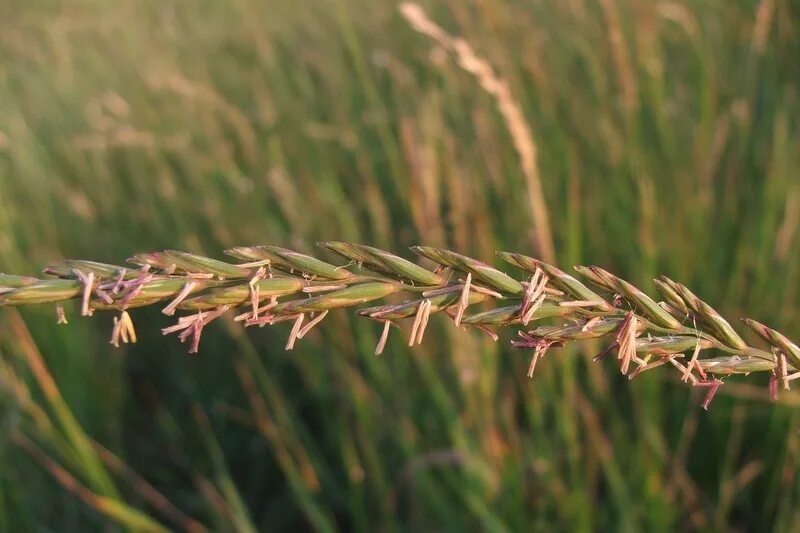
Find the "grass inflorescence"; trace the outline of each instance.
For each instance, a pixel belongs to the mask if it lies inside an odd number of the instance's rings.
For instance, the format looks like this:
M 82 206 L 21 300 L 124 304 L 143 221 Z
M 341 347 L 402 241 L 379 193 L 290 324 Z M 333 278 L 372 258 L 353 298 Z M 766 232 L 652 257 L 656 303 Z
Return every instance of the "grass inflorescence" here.
M 110 344 L 136 342 L 136 331 L 128 309 L 152 305 L 164 305 L 162 312 L 168 316 L 184 311 L 175 324 L 162 329 L 163 335 L 177 334 L 181 342 L 189 341 L 189 353 L 198 353 L 203 327 L 229 313 L 246 326 L 262 327 L 288 321 L 293 324 L 285 348 L 289 350 L 333 310 L 391 298 L 399 300 L 358 310 L 359 315 L 383 323 L 383 332 L 374 353 L 383 353 L 391 327 L 413 320 L 408 345 L 421 344 L 431 314 L 442 313 L 462 329 L 475 328 L 498 340 L 496 329 L 506 326 L 521 327 L 513 347 L 534 350 L 527 375 L 532 378 L 537 364 L 547 351 L 576 340 L 604 338 L 610 342 L 595 358 L 596 362 L 615 352 L 621 373 L 631 378 L 661 365 L 677 370 L 682 381 L 709 389 L 702 407 L 707 408 L 726 376 L 770 371 L 769 394 L 775 400 L 780 384 L 788 391 L 791 381 L 800 377 L 800 348 L 783 334 L 747 317 L 742 321 L 764 341 L 766 349 L 749 346 L 724 317 L 682 284 L 664 276 L 654 280 L 661 300 L 657 301 L 632 284 L 597 266 L 578 266 L 574 269 L 589 285 L 550 264 L 518 253 L 498 252 L 496 256 L 526 273 L 521 281 L 483 262 L 440 247 L 414 246 L 410 250 L 437 266 L 431 270 L 381 249 L 360 244 L 330 241 L 318 245 L 350 261 L 338 266 L 308 255 L 275 246 L 248 246 L 225 250 L 238 264 L 173 250 L 135 255 L 129 259 L 132 268 L 81 260 L 62 260 L 45 267 L 46 279 L 0 274 L 0 306 L 56 303 L 58 324 L 68 323 L 62 301 L 79 299 L 82 316 L 91 316 L 95 310 L 116 311 Z M 477 304 L 489 304 L 489 310 L 471 312 Z

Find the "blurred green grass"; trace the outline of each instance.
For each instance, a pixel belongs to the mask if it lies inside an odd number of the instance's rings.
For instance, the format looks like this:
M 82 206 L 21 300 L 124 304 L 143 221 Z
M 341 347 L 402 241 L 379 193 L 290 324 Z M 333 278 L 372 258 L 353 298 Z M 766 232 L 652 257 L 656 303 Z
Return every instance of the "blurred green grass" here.
M 157 331 L 167 322 L 156 310 L 135 313 L 141 342 L 120 352 L 107 345 L 111 317 L 81 320 L 72 308 L 70 326 L 56 328 L 51 308 L 0 314 L 0 530 L 106 530 L 113 520 L 57 483 L 15 435 L 23 433 L 93 492 L 177 530 L 189 524 L 148 499 L 144 479 L 184 512 L 213 530 L 312 528 L 322 530 L 798 530 L 798 397 L 787 393 L 779 405 L 767 404 L 765 391 L 731 383 L 707 414 L 683 385 L 652 372 L 629 384 L 609 365 L 591 365 L 592 346 L 549 355 L 533 382 L 524 378 L 528 356 L 436 321 L 424 344 L 410 352 L 396 336 L 380 359 L 372 356 L 377 328 L 339 312 L 289 354 L 282 349 L 287 327 L 245 332 L 219 324 L 209 329 L 197 358 Z M 129 2 L 12 0 L 0 4 L 0 271 L 27 274 L 62 256 L 119 262 L 135 252 L 170 247 L 210 254 L 234 245 L 273 243 L 313 252 L 316 239 L 354 240 L 399 251 L 412 243 L 444 245 L 486 259 L 497 249 L 533 253 L 530 214 L 517 155 L 492 98 L 440 48 L 411 29 L 391 1 L 333 0 L 299 2 L 199 1 Z M 423 3 L 431 17 L 452 33 L 463 37 L 508 81 L 533 130 L 559 264 L 598 263 L 639 284 L 660 273 L 681 280 L 729 316 L 754 316 L 798 339 L 800 107 L 800 9 L 792 0 L 708 1 L 583 0 L 522 2 L 447 0 Z M 39 351 L 64 399 L 43 395 L 31 364 Z M 141 479 L 119 473 L 91 444 L 92 438 L 121 458 Z

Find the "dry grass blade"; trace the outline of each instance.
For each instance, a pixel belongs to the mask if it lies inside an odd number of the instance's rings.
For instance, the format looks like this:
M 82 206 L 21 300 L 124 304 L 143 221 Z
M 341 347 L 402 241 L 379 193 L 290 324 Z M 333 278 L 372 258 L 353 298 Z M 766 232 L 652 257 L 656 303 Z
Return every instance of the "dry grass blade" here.
M 445 49 L 454 54 L 460 67 L 475 77 L 483 90 L 494 98 L 499 112 L 502 116 L 520 160 L 521 167 L 526 180 L 528 200 L 532 213 L 536 238 L 535 244 L 546 262 L 554 262 L 555 256 L 547 207 L 544 200 L 537 159 L 537 147 L 521 108 L 513 96 L 507 81 L 498 76 L 489 62 L 479 56 L 465 39 L 452 36 L 430 19 L 420 5 L 412 2 L 405 2 L 400 5 L 400 11 L 415 30 L 430 37 Z

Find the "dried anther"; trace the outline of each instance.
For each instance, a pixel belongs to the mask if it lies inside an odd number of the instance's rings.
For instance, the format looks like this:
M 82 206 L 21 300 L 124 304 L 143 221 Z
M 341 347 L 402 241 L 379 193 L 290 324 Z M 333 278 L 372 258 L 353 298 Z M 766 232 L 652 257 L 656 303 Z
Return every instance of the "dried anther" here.
M 265 312 L 273 308 L 278 305 L 277 297 L 273 296 L 270 301 L 270 302 L 263 306 L 259 307 L 254 311 L 251 310 L 240 314 L 234 317 L 234 321 L 237 322 L 249 320 L 256 320 L 260 314 Z
M 724 382 L 719 379 L 714 379 L 712 380 L 696 381 L 692 386 L 701 387 L 707 387 L 708 391 L 702 403 L 702 408 L 707 411 L 709 406 L 715 396 L 719 388 Z
M 551 295 L 556 296 L 563 296 L 566 294 L 562 291 L 554 288 L 549 287 L 545 287 L 544 292 Z
M 86 274 L 75 268 L 73 272 L 76 276 L 83 286 L 81 310 L 81 316 L 93 316 L 93 310 L 89 307 L 91 293 L 93 288 L 95 276 L 93 272 Z
M 57 325 L 68 324 L 65 312 L 62 304 L 58 303 L 56 306 Z
M 258 281 L 264 278 L 266 274 L 266 269 L 262 266 L 257 269 L 257 270 L 248 283 L 249 289 L 252 312 L 252 317 L 257 320 L 259 311 L 258 307 L 260 300 L 260 289 L 258 283 Z
M 375 350 L 375 355 L 381 355 L 386 345 L 388 338 L 389 331 L 392 324 L 390 320 L 385 320 L 384 325 L 381 336 Z
M 548 346 L 563 347 L 566 342 L 562 339 L 548 339 L 535 335 L 535 334 L 518 331 L 519 340 L 511 340 L 511 347 L 523 349 L 534 349 L 543 344 L 548 343 Z
M 633 312 L 628 312 L 619 329 L 615 338 L 615 342 L 618 348 L 618 358 L 620 361 L 620 370 L 622 374 L 627 374 L 630 363 L 636 356 L 637 318 Z
M 800 371 L 799 371 L 792 374 L 788 375 L 785 379 L 787 383 L 799 378 L 800 378 Z
M 689 380 L 693 386 L 701 382 L 689 371 L 687 367 L 677 361 L 676 361 L 675 357 L 670 357 L 668 360 L 672 365 L 680 371 L 682 375 L 688 375 Z
M 293 349 L 301 327 L 305 317 L 305 313 L 300 313 L 295 316 L 295 320 L 286 345 L 285 348 L 287 351 Z
M 534 351 L 534 353 L 531 359 L 527 373 L 527 378 L 532 378 L 534 374 L 536 365 L 543 354 L 545 349 L 537 347 Z
M 778 368 L 776 367 L 771 374 L 768 386 L 769 396 L 772 401 L 777 401 L 779 397 L 778 392 L 778 386 L 780 378 Z
M 162 310 L 162 313 L 169 316 L 173 315 L 178 306 L 184 300 L 188 297 L 197 285 L 197 281 L 190 279 L 184 286 L 177 296 Z
M 640 366 L 633 371 L 628 375 L 628 379 L 631 380 L 638 376 L 640 374 L 644 372 L 664 365 L 668 363 L 670 359 L 677 355 L 672 354 L 655 361 L 649 361 L 649 356 L 642 360 L 640 359 L 636 362 L 641 361 Z
M 302 291 L 304 293 L 313 294 L 313 293 L 333 291 L 344 289 L 348 286 L 344 284 L 338 284 L 334 285 L 324 285 L 308 286 L 303 288 Z
M 153 274 L 143 273 L 133 280 L 123 283 L 123 287 L 130 290 L 120 301 L 120 306 L 124 309 L 129 305 L 132 300 L 138 296 L 143 289 L 146 283 L 147 283 L 153 279 Z
M 202 312 L 200 311 L 195 315 L 188 316 L 179 318 L 178 324 L 162 329 L 162 334 L 166 335 L 174 332 L 183 330 L 179 335 L 179 339 L 182 343 L 191 336 L 192 340 L 189 351 L 190 354 L 197 353 L 202 332 L 203 327 L 223 314 L 231 307 L 228 305 L 222 305 L 212 311 Z
M 417 344 L 421 344 L 422 340 L 428 324 L 431 311 L 432 303 L 431 301 L 426 299 L 423 303 L 424 307 L 424 312 L 418 331 Z
M 545 290 L 548 280 L 548 276 L 537 266 L 535 271 L 527 285 L 523 298 L 520 310 L 521 323 L 526 326 L 544 302 L 546 295 Z
M 250 318 L 245 321 L 245 326 L 247 327 L 256 325 L 262 327 L 296 319 L 296 315 L 292 314 L 288 315 L 282 315 L 269 314 L 258 317 L 258 319 L 254 319 Z
M 594 317 L 589 320 L 581 327 L 581 331 L 583 332 L 587 332 L 588 331 L 594 326 L 602 321 L 602 317 L 597 316 L 599 317 Z
M 545 339 L 521 332 L 518 333 L 522 340 L 516 341 L 512 341 L 512 346 L 520 348 L 534 348 L 534 353 L 531 359 L 527 374 L 528 378 L 532 378 L 538 361 L 542 358 L 549 348 L 553 346 L 563 346 L 563 341 Z
M 464 312 L 468 306 L 469 294 L 472 278 L 472 274 L 468 273 L 465 281 L 462 288 L 461 295 L 454 319 L 456 326 L 460 326 L 462 317 Z
M 326 310 L 320 313 L 307 324 L 298 332 L 297 337 L 298 339 L 302 339 L 312 328 L 322 321 L 329 312 L 330 311 Z
M 114 302 L 110 295 L 99 287 L 96 287 L 94 291 L 97 296 L 106 304 L 113 304 Z
M 432 302 L 428 299 L 424 299 L 418 306 L 409 340 L 408 346 L 421 343 L 429 319 Z
M 701 346 L 698 337 L 698 342 L 695 347 L 692 357 L 690 360 L 682 377 L 682 382 L 688 382 L 688 381 L 693 369 L 696 368 L 700 371 L 701 377 L 705 378 L 704 372 L 698 363 L 699 354 L 701 350 Z
M 122 290 L 123 286 L 124 278 L 127 272 L 127 269 L 121 268 L 114 284 L 111 288 L 111 292 L 114 294 L 118 294 Z M 146 266 L 149 270 L 149 265 L 145 265 Z
M 215 273 L 193 272 L 186 272 L 186 276 L 192 279 L 202 280 L 206 280 L 215 278 Z M 224 277 L 216 276 L 220 279 L 224 279 Z
M 499 339 L 499 335 L 487 327 L 481 324 L 470 324 L 474 327 L 478 329 L 484 333 L 488 336 L 494 341 L 497 342 Z
M 120 339 L 124 343 L 137 343 L 137 338 L 133 323 L 127 311 L 123 310 L 120 314 L 119 318 L 114 317 L 114 325 L 110 342 L 113 346 L 118 348 Z
M 527 376 L 532 377 L 538 362 L 544 355 L 550 347 L 559 347 L 564 346 L 564 341 L 556 339 L 547 339 L 528 333 L 522 332 L 518 332 L 520 339 L 511 341 L 512 346 L 516 348 L 529 349 L 533 349 L 534 353 L 531 360 L 528 371 Z
M 783 385 L 784 390 L 790 390 L 789 382 L 788 377 L 788 370 L 786 358 L 782 352 L 775 350 L 777 355 L 778 367 Z
M 573 301 L 567 301 L 559 302 L 558 306 L 565 307 L 598 307 L 602 306 L 605 302 L 598 300 L 575 300 Z
M 475 292 L 488 295 L 498 299 L 503 299 L 503 295 L 498 292 L 482 286 L 471 283 L 470 290 Z

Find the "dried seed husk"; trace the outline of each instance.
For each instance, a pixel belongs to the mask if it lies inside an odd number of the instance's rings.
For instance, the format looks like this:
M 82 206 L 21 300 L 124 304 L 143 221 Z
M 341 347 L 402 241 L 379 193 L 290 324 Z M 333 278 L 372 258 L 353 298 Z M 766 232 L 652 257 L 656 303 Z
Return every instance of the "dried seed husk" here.
M 681 295 L 681 285 L 668 277 L 663 275 L 658 278 L 662 285 L 666 287 L 679 298 L 682 303 L 688 308 L 689 308 L 688 304 Z
M 679 321 L 660 306 L 650 297 L 630 283 L 597 266 L 575 267 L 581 274 L 604 287 L 609 288 L 622 296 L 631 303 L 635 305 L 641 314 L 656 325 L 671 329 L 678 330 L 683 327 Z
M 694 349 L 698 346 L 702 349 L 712 348 L 715 345 L 710 340 L 691 336 L 670 336 L 666 337 L 641 337 L 636 339 L 636 352 L 643 353 L 657 354 L 661 355 L 683 353 Z
M 254 261 L 269 260 L 271 266 L 290 273 L 301 273 L 311 276 L 334 280 L 342 280 L 352 277 L 352 273 L 341 267 L 322 261 L 311 256 L 280 247 L 268 245 L 258 245 L 260 246 L 238 247 L 226 250 L 225 254 L 247 261 Z
M 56 279 L 52 280 L 41 280 L 35 284 L 14 289 L 11 291 L 0 294 L 0 305 L 6 305 L 13 306 L 57 302 L 79 297 L 83 291 L 83 284 L 77 280 Z
M 323 241 L 316 244 L 320 246 L 358 264 L 359 267 L 366 268 L 374 272 L 388 276 L 395 276 L 396 274 L 382 263 L 378 261 L 364 250 L 359 248 L 356 244 L 337 241 Z
M 122 270 L 126 270 L 122 266 L 91 261 L 66 259 L 49 264 L 43 269 L 43 273 L 47 275 L 59 277 L 65 279 L 78 279 L 75 270 L 88 274 L 92 273 L 98 278 L 116 278 Z M 136 276 L 137 272 L 126 272 L 125 280 Z
M 748 318 L 741 319 L 756 333 L 765 341 L 772 346 L 779 349 L 787 358 L 792 365 L 796 369 L 800 370 L 800 347 L 781 333 L 761 323 Z
M 505 261 L 510 263 L 529 272 L 534 273 L 537 267 L 543 271 L 548 275 L 550 283 L 577 300 L 603 302 L 603 304 L 596 306 L 604 310 L 609 310 L 613 307 L 603 300 L 604 299 L 574 277 L 568 274 L 554 266 L 534 258 L 520 254 L 508 252 L 497 252 L 497 256 Z
M 362 266 L 379 273 L 404 281 L 427 286 L 434 286 L 442 283 L 441 277 L 428 270 L 405 259 L 374 247 L 359 244 L 336 241 L 324 241 L 317 244 L 350 260 L 357 262 Z
M 355 262 L 362 268 L 366 268 L 374 272 L 390 276 L 394 273 L 382 263 L 377 260 L 356 244 L 352 243 L 337 241 L 320 241 L 317 245 L 335 253 L 351 261 Z
M 319 241 L 316 244 L 349 260 L 362 264 L 368 264 L 372 261 L 370 257 L 356 247 L 351 243 L 339 241 Z
M 666 302 L 670 304 L 674 308 L 685 315 L 689 312 L 687 304 L 672 287 L 672 286 L 660 279 L 653 279 L 653 281 L 656 286 L 658 291 L 662 296 Z
M 552 326 L 541 326 L 530 332 L 531 336 L 552 340 L 564 341 L 597 338 L 609 335 L 618 329 L 623 321 L 621 318 L 605 318 L 586 329 L 584 325 Z
M 143 267 L 147 266 L 153 268 L 160 270 L 168 270 L 173 268 L 175 273 L 186 273 L 183 269 L 179 268 L 167 260 L 163 252 L 151 252 L 147 253 L 140 253 L 128 258 L 127 262 Z
M 431 303 L 430 313 L 435 313 L 441 311 L 450 307 L 457 306 L 461 297 L 460 292 L 454 292 L 421 299 L 406 301 L 394 304 L 365 308 L 358 311 L 360 315 L 379 320 L 397 320 L 412 317 L 416 314 L 420 305 L 428 299 Z M 485 301 L 491 297 L 482 293 L 470 292 L 468 299 L 469 305 Z
M 203 294 L 185 300 L 178 305 L 178 309 L 204 310 L 213 309 L 223 305 L 234 307 L 251 302 L 251 293 L 249 284 L 241 284 L 213 289 Z M 259 301 L 276 296 L 282 296 L 299 292 L 307 283 L 300 278 L 280 277 L 260 279 L 255 285 L 258 289 Z
M 321 295 L 316 297 L 282 303 L 275 307 L 271 312 L 284 314 L 313 312 L 358 305 L 377 299 L 385 297 L 400 290 L 402 286 L 397 283 L 385 282 L 371 282 L 353 285 L 346 288 Z
M 591 267 L 579 265 L 573 267 L 576 272 L 597 286 L 610 291 L 617 291 L 613 283 L 596 273 Z
M 776 367 L 776 362 L 766 360 L 758 358 L 741 358 L 737 356 L 724 356 L 720 357 L 697 360 L 704 371 L 716 374 L 748 374 L 752 372 L 771 371 Z
M 398 256 L 377 248 L 365 245 L 357 245 L 358 248 L 373 259 L 381 264 L 400 279 L 409 281 L 413 283 L 428 286 L 434 286 L 439 285 L 444 281 L 440 276 L 410 261 Z
M 445 249 L 423 246 L 411 246 L 412 251 L 437 263 L 464 272 L 471 273 L 475 279 L 499 291 L 512 295 L 522 294 L 525 290 L 521 283 L 502 272 L 481 261 Z
M 195 273 L 212 274 L 220 278 L 229 279 L 237 279 L 246 278 L 251 275 L 251 269 L 241 267 L 222 261 L 176 250 L 167 250 L 163 252 L 163 259 L 169 263 L 174 265 L 179 269 L 188 273 Z
M 685 301 L 687 306 L 693 311 L 701 321 L 712 329 L 716 338 L 723 344 L 735 350 L 743 350 L 747 348 L 746 344 L 727 321 L 713 308 L 698 297 L 684 285 L 673 281 L 663 275 L 660 279 L 671 287 Z
M 522 323 L 519 315 L 521 303 L 518 304 L 497 308 L 474 314 L 466 315 L 462 318 L 461 322 L 465 324 L 496 325 L 514 325 Z M 552 317 L 564 316 L 574 313 L 573 309 L 552 304 L 542 304 L 534 313 L 531 319 L 535 320 Z
M 677 330 L 682 328 L 682 324 L 674 317 L 661 307 L 650 297 L 627 281 L 617 278 L 619 291 L 627 300 L 632 302 L 640 311 L 643 314 L 654 323 L 663 327 Z
M 272 256 L 265 250 L 265 246 L 261 245 L 255 245 L 251 246 L 242 246 L 226 249 L 222 252 L 227 255 L 243 261 L 249 262 L 264 261 L 262 260 L 272 259 Z

